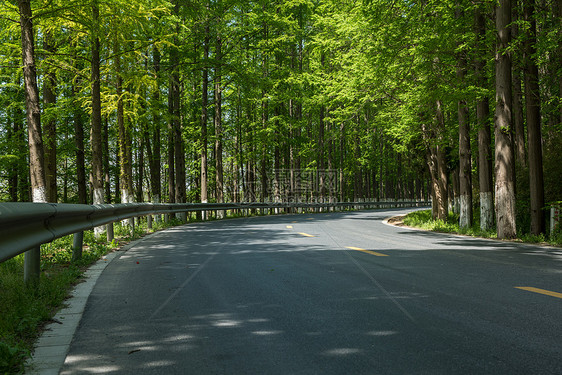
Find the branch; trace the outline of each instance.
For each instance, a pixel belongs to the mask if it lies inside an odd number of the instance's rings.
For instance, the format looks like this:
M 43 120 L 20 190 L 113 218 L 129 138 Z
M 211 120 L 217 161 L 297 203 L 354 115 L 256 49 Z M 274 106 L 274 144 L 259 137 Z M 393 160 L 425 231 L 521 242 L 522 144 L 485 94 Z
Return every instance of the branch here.
M 1 19 L 7 20 L 11 22 L 18 23 L 19 25 L 20 21 L 19 20 L 15 20 L 5 16 L 0 16 L 0 20 Z

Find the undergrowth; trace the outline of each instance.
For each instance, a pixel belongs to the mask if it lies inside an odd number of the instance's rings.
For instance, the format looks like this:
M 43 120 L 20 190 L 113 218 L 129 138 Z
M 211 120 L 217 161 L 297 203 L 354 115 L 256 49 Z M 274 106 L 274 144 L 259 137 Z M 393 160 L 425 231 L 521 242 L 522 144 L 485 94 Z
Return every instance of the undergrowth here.
M 470 228 L 459 228 L 459 215 L 449 212 L 448 217 L 446 221 L 440 220 L 433 220 L 431 214 L 431 210 L 414 211 L 407 215 L 403 221 L 405 225 L 421 229 L 445 233 L 453 233 L 485 238 L 497 238 L 495 227 L 490 230 L 484 231 L 480 229 L 479 212 L 475 210 L 473 224 Z M 526 233 L 521 235 L 518 239 L 522 242 L 529 243 L 538 243 L 547 244 L 555 246 L 562 246 L 562 232 L 558 231 L 549 235 L 542 234 L 538 236 Z

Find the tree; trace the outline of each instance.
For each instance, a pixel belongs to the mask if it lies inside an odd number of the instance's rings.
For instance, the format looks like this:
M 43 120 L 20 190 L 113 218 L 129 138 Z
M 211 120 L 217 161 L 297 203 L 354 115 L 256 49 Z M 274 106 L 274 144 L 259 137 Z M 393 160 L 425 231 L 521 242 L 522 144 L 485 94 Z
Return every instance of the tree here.
M 470 131 L 468 107 L 466 100 L 462 99 L 458 101 L 459 141 L 459 178 L 460 200 L 460 211 L 459 224 L 460 228 L 471 228 L 473 216 L 472 209 L 472 163 L 471 152 Z M 466 66 L 466 55 L 464 51 L 460 51 L 458 58 L 458 62 L 457 75 L 458 81 L 461 87 L 465 86 Z M 457 13 L 456 18 L 460 19 L 463 15 L 457 3 Z
M 100 29 L 99 25 L 100 19 L 98 0 L 94 0 L 92 4 L 92 19 L 91 42 L 91 105 L 92 109 L 91 116 L 91 148 L 92 160 L 91 164 L 92 170 L 92 178 L 93 204 L 104 204 L 103 180 L 102 123 L 101 83 L 100 70 Z M 103 228 L 98 228 L 96 232 L 96 236 L 100 236 Z
M 42 203 L 47 202 L 44 163 L 44 154 L 41 127 L 41 118 L 39 94 L 37 83 L 34 46 L 34 32 L 32 20 L 33 20 L 31 5 L 29 0 L 18 0 L 20 16 L 23 72 L 25 86 L 28 133 L 30 173 L 31 177 L 32 198 L 33 202 Z M 26 282 L 38 282 L 39 278 L 40 264 L 40 247 L 26 251 L 24 261 L 24 278 Z
M 541 122 L 539 79 L 538 69 L 536 61 L 536 36 L 535 1 L 529 0 L 524 3 L 524 18 L 528 25 L 527 34 L 525 41 L 525 97 L 528 143 L 528 159 L 530 182 L 530 195 L 531 233 L 537 235 L 543 233 L 545 229 L 545 223 L 543 210 L 544 204 L 544 185 L 543 172 Z
M 44 160 L 44 153 L 41 124 L 41 114 L 39 94 L 36 72 L 34 38 L 33 19 L 30 0 L 18 0 L 18 4 L 20 13 L 21 35 L 22 52 L 23 74 L 25 85 L 25 92 L 27 116 L 30 160 L 29 159 L 30 166 L 32 197 L 33 202 L 47 202 Z
M 45 159 L 46 195 L 49 202 L 57 202 L 57 142 L 56 121 L 53 113 L 49 113 L 47 120 L 44 124 L 45 145 L 44 149 Z M 56 73 L 51 69 L 45 74 L 43 89 L 43 99 L 45 107 L 45 112 L 52 111 L 56 101 Z M 55 48 L 53 38 L 52 31 L 48 29 L 44 32 L 44 50 L 50 54 L 55 53 Z
M 483 231 L 489 230 L 493 227 L 494 221 L 493 179 L 492 170 L 491 135 L 489 100 L 487 93 L 483 93 L 477 98 L 476 113 L 478 128 L 478 167 L 480 206 L 480 226 Z M 486 24 L 484 15 L 481 7 L 475 7 L 475 14 L 476 53 L 475 62 L 475 69 L 477 85 L 482 90 L 486 90 L 487 86 L 486 67 L 486 61 L 485 56 L 487 55 L 486 36 Z
M 201 191 L 200 196 L 202 203 L 207 203 L 208 199 L 208 142 L 207 133 L 208 111 L 208 83 L 209 79 L 207 66 L 209 58 L 210 30 L 208 16 L 206 16 L 204 23 L 204 33 L 203 48 L 204 52 L 203 57 L 202 82 L 201 129 L 201 148 L 200 152 L 201 168 L 200 187 Z M 209 9 L 208 3 L 206 7 L 208 13 Z
M 495 123 L 495 205 L 497 225 L 497 236 L 501 239 L 516 238 L 514 156 L 512 137 L 512 101 L 511 58 L 508 49 L 511 38 L 511 0 L 500 0 L 496 10 L 496 21 L 497 41 L 495 62 L 496 70 L 496 100 Z
M 222 115 L 222 74 L 223 54 L 223 43 L 221 29 L 222 25 L 223 11 L 222 0 L 217 0 L 216 4 L 217 20 L 215 43 L 215 49 L 216 61 L 214 83 L 214 104 L 215 108 L 214 115 L 215 141 L 214 149 L 215 157 L 216 183 L 216 200 L 218 204 L 224 202 L 224 178 L 223 155 L 223 139 L 224 137 Z M 217 214 L 222 216 L 222 212 Z
M 181 96 L 180 85 L 179 62 L 178 49 L 177 49 L 180 26 L 178 21 L 176 24 L 176 33 L 173 38 L 173 45 L 170 49 L 170 66 L 171 64 L 169 106 L 171 119 L 170 119 L 174 142 L 175 180 L 175 203 L 185 203 L 186 197 L 186 177 L 185 154 L 185 150 L 182 132 L 180 101 Z M 180 6 L 177 0 L 174 6 L 174 14 L 179 17 Z M 186 220 L 184 213 L 182 219 Z

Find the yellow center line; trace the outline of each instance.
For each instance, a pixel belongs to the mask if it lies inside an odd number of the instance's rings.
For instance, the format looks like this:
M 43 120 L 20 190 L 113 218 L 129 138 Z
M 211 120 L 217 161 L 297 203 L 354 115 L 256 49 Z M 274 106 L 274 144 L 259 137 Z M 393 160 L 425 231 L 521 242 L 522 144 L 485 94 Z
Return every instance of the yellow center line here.
M 359 251 L 373 255 L 378 256 L 389 256 L 386 254 L 384 254 L 373 251 L 360 248 L 356 247 L 345 247 L 348 249 Z
M 289 229 L 293 229 L 293 226 L 291 225 L 287 225 L 286 228 Z
M 299 234 L 306 237 L 315 237 L 315 236 L 305 233 L 301 232 L 297 233 Z
M 555 292 L 547 290 L 537 288 L 533 287 L 516 287 L 514 288 L 532 292 L 546 295 L 562 299 L 562 293 Z

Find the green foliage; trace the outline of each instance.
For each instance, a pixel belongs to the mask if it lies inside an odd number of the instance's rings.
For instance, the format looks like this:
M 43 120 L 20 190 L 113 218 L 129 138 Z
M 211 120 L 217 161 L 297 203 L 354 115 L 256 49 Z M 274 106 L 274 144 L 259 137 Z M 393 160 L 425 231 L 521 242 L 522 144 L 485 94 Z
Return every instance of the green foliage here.
M 51 263 L 43 266 L 38 290 L 23 283 L 23 254 L 6 262 L 0 264 L 0 310 L 0 364 L 0 372 L 6 372 L 21 371 L 24 359 L 29 355 L 34 341 L 38 333 L 38 329 L 44 322 L 49 320 L 54 312 L 63 302 L 71 285 L 75 283 L 81 272 L 77 266 L 59 265 Z
M 431 210 L 414 211 L 407 215 L 403 221 L 405 225 L 426 230 L 447 233 L 455 233 L 477 237 L 490 238 L 497 238 L 495 228 L 488 231 L 481 231 L 479 221 L 479 212 L 475 210 L 475 222 L 471 228 L 460 229 L 458 223 L 458 216 L 454 214 L 450 213 L 446 222 L 439 220 L 433 220 L 431 214 Z M 534 235 L 528 233 L 519 234 L 519 240 L 526 243 L 543 244 L 549 244 L 555 246 L 562 246 L 562 231 L 558 230 L 548 236 L 544 234 Z

